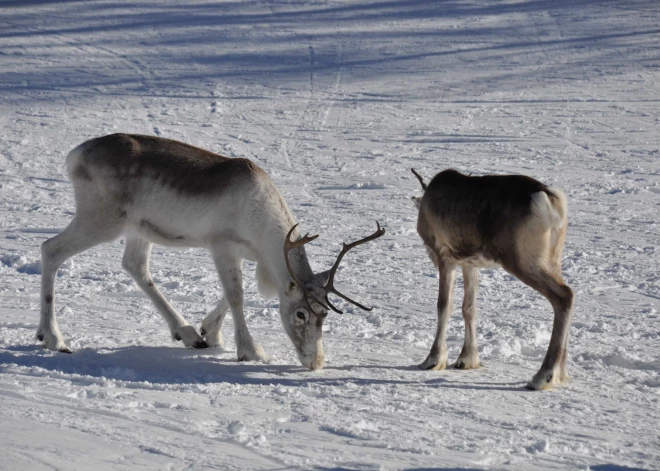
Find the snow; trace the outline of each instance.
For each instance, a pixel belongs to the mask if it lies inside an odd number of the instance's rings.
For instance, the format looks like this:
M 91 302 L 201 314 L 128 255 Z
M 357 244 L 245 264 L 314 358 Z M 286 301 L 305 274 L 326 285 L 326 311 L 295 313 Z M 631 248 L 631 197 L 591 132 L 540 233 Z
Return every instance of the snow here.
M 0 444 L 3 469 L 496 469 L 651 470 L 660 467 L 660 255 L 660 110 L 660 5 L 653 1 L 475 0 L 310 0 L 144 2 L 117 0 L 29 1 L 0 4 Z M 249 157 L 270 173 L 306 232 L 322 234 L 307 250 L 316 271 L 329 268 L 341 244 L 372 233 L 377 218 L 387 235 L 348 254 L 337 276 L 338 289 L 375 308 L 370 314 L 342 303 L 345 315 L 330 314 L 323 331 L 327 368 L 313 373 L 301 367 L 279 321 L 276 304 L 257 295 L 253 264 L 246 264 L 246 316 L 253 335 L 271 357 L 269 364 L 236 362 L 231 318 L 224 329 L 227 349 L 191 350 L 172 342 L 163 320 L 121 267 L 122 242 L 95 247 L 62 266 L 56 282 L 58 320 L 73 355 L 46 352 L 36 342 L 40 280 L 39 245 L 68 224 L 74 212 L 73 195 L 63 167 L 66 152 L 88 138 L 119 131 L 172 137 L 225 155 Z M 540 296 L 501 270 L 482 270 L 478 302 L 478 337 L 483 368 L 471 371 L 423 372 L 414 367 L 426 357 L 435 331 L 436 274 L 415 231 L 416 214 L 410 198 L 422 192 L 410 166 L 428 179 L 446 166 L 473 173 L 524 173 L 565 190 L 569 201 L 569 227 L 562 269 L 576 296 L 568 364 L 572 382 L 551 392 L 531 392 L 522 388 L 541 364 L 552 326 L 551 306 Z M 156 248 L 151 261 L 155 283 L 195 326 L 221 297 L 211 258 L 203 250 Z M 448 336 L 450 362 L 456 360 L 462 344 L 461 275 Z

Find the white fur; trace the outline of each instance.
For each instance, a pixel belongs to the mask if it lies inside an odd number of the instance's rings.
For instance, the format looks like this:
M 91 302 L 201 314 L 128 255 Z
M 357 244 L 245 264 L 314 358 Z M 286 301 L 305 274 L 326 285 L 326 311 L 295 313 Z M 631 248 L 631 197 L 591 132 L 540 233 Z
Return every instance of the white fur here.
M 258 290 L 262 296 L 266 299 L 274 298 L 277 294 L 277 287 L 276 287 L 271 274 L 269 272 L 267 267 L 262 263 L 257 264 L 256 272 L 257 284 Z
M 54 280 L 58 267 L 68 258 L 100 243 L 111 241 L 121 236 L 127 238 L 123 266 L 152 301 L 169 326 L 172 336 L 187 346 L 204 346 L 204 340 L 173 307 L 155 286 L 149 272 L 149 260 L 152 243 L 165 245 L 203 247 L 211 251 L 226 296 L 204 320 L 201 328 L 210 344 L 222 346 L 223 342 L 220 330 L 226 312 L 231 309 L 235 322 L 238 357 L 243 360 L 258 360 L 266 358 L 261 347 L 254 342 L 245 323 L 243 311 L 242 259 L 258 261 L 257 278 L 260 291 L 266 296 L 279 295 L 281 319 L 305 367 L 316 369 L 322 366 L 321 327 L 313 314 L 306 327 L 294 325 L 296 310 L 305 304 L 301 287 L 290 288 L 292 281 L 285 262 L 283 248 L 286 235 L 295 222 L 282 196 L 268 176 L 259 169 L 241 186 L 234 184 L 222 190 L 198 194 L 185 193 L 166 184 L 162 180 L 176 181 L 176 175 L 161 177 L 152 169 L 146 174 L 132 175 L 130 187 L 114 170 L 98 164 L 93 154 L 99 149 L 106 153 L 118 152 L 117 139 L 135 139 L 139 142 L 139 136 L 110 136 L 103 141 L 88 141 L 73 149 L 66 158 L 66 166 L 75 191 L 76 214 L 70 225 L 60 234 L 42 244 L 42 278 L 41 319 L 38 334 L 48 349 L 68 351 L 55 317 L 54 300 Z M 291 263 L 298 279 L 311 285 L 316 283 L 304 250 L 300 248 L 291 252 Z M 183 161 L 191 161 L 183 152 L 176 157 Z
M 544 225 L 550 229 L 560 229 L 564 224 L 566 219 L 567 209 L 567 204 L 566 197 L 563 191 L 557 188 L 550 190 L 559 198 L 559 207 L 553 205 L 546 193 L 542 191 L 532 194 L 531 206 L 532 214 L 539 219 Z

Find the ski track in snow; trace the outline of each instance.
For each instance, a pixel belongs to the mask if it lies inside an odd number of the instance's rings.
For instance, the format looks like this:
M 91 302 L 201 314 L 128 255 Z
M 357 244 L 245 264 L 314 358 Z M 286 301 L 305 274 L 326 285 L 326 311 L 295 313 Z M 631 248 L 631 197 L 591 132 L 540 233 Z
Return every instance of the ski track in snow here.
M 1 469 L 493 469 L 651 470 L 660 467 L 660 256 L 660 110 L 660 7 L 650 0 L 620 2 L 459 0 L 454 2 L 371 0 L 149 2 L 92 0 L 88 2 L 5 2 L 0 8 L 0 424 Z M 313 374 L 301 368 L 280 323 L 276 304 L 257 295 L 253 264 L 246 264 L 246 315 L 253 335 L 272 357 L 270 363 L 236 363 L 230 318 L 225 325 L 227 350 L 194 351 L 172 342 L 164 322 L 121 267 L 121 241 L 92 249 L 63 264 L 56 281 L 58 321 L 75 354 L 63 355 L 45 351 L 37 343 L 40 244 L 70 223 L 74 210 L 72 190 L 64 171 L 64 155 L 83 140 L 112 132 L 144 133 L 181 140 L 225 155 L 249 157 L 270 173 L 306 232 L 322 234 L 308 249 L 314 269 L 323 270 L 333 262 L 341 243 L 371 233 L 376 218 L 387 231 L 384 237 L 349 254 L 336 278 L 357 299 L 377 307 L 369 313 L 345 305 L 345 315 L 330 315 L 323 330 L 327 367 Z M 469 371 L 420 372 L 415 366 L 426 357 L 435 331 L 437 279 L 415 230 L 416 216 L 410 197 L 421 193 L 410 166 L 428 178 L 447 166 L 474 173 L 525 173 L 565 190 L 569 199 L 569 227 L 563 265 L 566 281 L 577 293 L 568 360 L 572 383 L 548 393 L 522 389 L 545 355 L 552 325 L 550 305 L 504 271 L 483 269 L 478 297 L 478 339 L 483 369 Z M 197 325 L 222 294 L 211 259 L 203 250 L 154 248 L 152 262 L 153 279 L 191 324 Z M 460 274 L 448 336 L 450 362 L 457 358 L 463 340 Z

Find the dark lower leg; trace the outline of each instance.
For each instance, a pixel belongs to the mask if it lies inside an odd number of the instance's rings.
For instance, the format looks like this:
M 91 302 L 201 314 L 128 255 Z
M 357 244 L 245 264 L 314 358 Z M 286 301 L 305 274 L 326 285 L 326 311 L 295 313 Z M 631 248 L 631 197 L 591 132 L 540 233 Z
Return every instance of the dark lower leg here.
M 465 338 L 463 347 L 455 366 L 460 369 L 479 368 L 479 357 L 477 348 L 476 327 L 476 295 L 478 284 L 478 268 L 463 266 L 464 290 L 464 296 L 462 308 L 462 312 L 465 326 Z
M 446 336 L 448 321 L 451 313 L 452 303 L 453 286 L 455 271 L 455 266 L 438 259 L 439 279 L 439 292 L 437 306 L 437 311 L 438 321 L 435 339 L 430 352 L 426 359 L 419 366 L 420 369 L 445 369 L 447 361 Z

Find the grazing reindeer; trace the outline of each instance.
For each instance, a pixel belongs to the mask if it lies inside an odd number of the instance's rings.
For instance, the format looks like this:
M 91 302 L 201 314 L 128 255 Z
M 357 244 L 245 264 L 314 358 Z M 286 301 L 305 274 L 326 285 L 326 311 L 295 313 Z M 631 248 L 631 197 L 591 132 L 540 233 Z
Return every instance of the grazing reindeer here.
M 385 234 L 379 225 L 374 235 L 345 246 L 330 271 L 317 274 L 312 272 L 303 246 L 318 236 L 298 239 L 297 226 L 282 196 L 266 173 L 249 160 L 225 157 L 169 139 L 136 135 L 114 134 L 87 141 L 70 152 L 65 162 L 74 188 L 76 211 L 74 219 L 62 233 L 42 244 L 41 320 L 36 337 L 49 349 L 69 353 L 56 321 L 54 303 L 54 280 L 59 266 L 69 257 L 102 243 L 114 240 L 122 235 L 126 238 L 123 266 L 150 299 L 167 323 L 174 339 L 183 341 L 185 346 L 199 348 L 222 344 L 220 328 L 227 310 L 231 309 L 235 324 L 238 360 L 262 360 L 266 358 L 262 348 L 254 342 L 247 328 L 243 312 L 242 259 L 258 262 L 256 273 L 260 291 L 268 296 L 279 295 L 281 320 L 304 366 L 313 370 L 323 367 L 322 326 L 329 307 L 339 312 L 328 300 L 328 293 L 334 293 L 362 308 L 366 308 L 340 293 L 334 288 L 333 279 L 341 258 L 349 249 Z M 218 307 L 204 319 L 202 330 L 203 339 L 171 305 L 155 286 L 149 272 L 150 251 L 153 243 L 172 246 L 201 247 L 210 249 L 225 295 Z
M 573 291 L 562 281 L 561 260 L 567 223 L 567 200 L 562 190 L 550 188 L 531 178 L 520 175 L 470 177 L 453 170 L 446 170 L 436 175 L 427 187 L 422 178 L 412 169 L 425 192 L 422 198 L 413 198 L 419 210 L 417 230 L 439 272 L 438 323 L 436 336 L 428 358 L 418 366 L 422 369 L 444 369 L 447 363 L 446 334 L 448 320 L 451 312 L 454 274 L 457 265 L 462 267 L 465 291 L 462 309 L 465 326 L 465 341 L 455 367 L 461 369 L 479 368 L 476 334 L 476 296 L 479 267 L 500 266 L 547 298 L 554 309 L 554 323 L 549 348 L 541 367 L 526 387 L 530 389 L 548 389 L 568 379 L 566 371 L 567 348 L 573 301 Z

